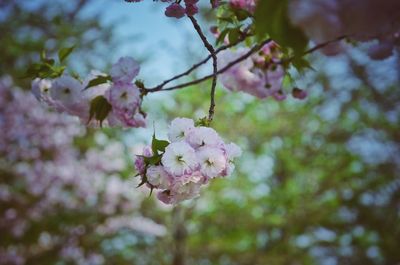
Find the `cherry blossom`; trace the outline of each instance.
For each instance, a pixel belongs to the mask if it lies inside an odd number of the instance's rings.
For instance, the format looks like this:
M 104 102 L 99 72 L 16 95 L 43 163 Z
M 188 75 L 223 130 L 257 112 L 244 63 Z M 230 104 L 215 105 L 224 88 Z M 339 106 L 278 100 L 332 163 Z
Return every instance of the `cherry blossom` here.
M 320 43 L 332 40 L 340 36 L 346 36 L 350 39 L 363 42 L 374 40 L 378 40 L 381 46 L 381 50 L 376 46 L 370 50 L 372 59 L 384 59 L 391 55 L 394 48 L 400 37 L 400 2 L 396 0 L 388 0 L 384 1 L 376 0 L 367 0 L 363 1 L 351 0 L 314 1 L 302 0 L 292 0 L 289 4 L 289 17 L 293 24 L 301 28 L 307 35 L 311 39 L 316 43 Z M 345 44 L 336 42 L 321 50 L 328 55 L 334 55 L 343 50 Z
M 82 81 L 69 75 L 65 74 L 55 79 L 41 79 L 37 78 L 32 81 L 32 92 L 38 100 L 59 112 L 65 112 L 73 116 L 79 117 L 83 123 L 92 126 L 104 125 L 108 126 L 125 127 L 146 127 L 145 115 L 140 108 L 142 100 L 140 88 L 131 82 L 138 75 L 140 68 L 139 64 L 132 58 L 128 57 L 121 57 L 111 68 L 111 78 L 112 82 L 104 82 L 96 83 L 92 85 L 91 82 L 99 78 L 108 79 L 107 74 L 94 70 Z M 103 97 L 110 106 L 110 110 L 102 121 L 96 123 L 90 113 L 92 108 L 91 103 L 98 97 Z M 104 108 L 103 105 L 97 108 Z
M 186 12 L 185 8 L 181 6 L 181 5 L 177 3 L 174 3 L 172 4 L 166 8 L 165 13 L 166 16 L 169 17 L 173 17 L 178 19 L 184 17 L 184 16 Z
M 214 178 L 221 174 L 221 173 L 226 167 L 226 158 L 224 155 L 223 150 L 220 149 L 215 147 L 203 147 L 198 150 L 198 154 L 197 155 L 199 159 L 200 165 L 200 172 L 205 176 L 209 178 Z
M 171 123 L 169 127 L 168 133 L 168 137 L 171 142 L 174 142 L 179 141 L 187 137 L 190 132 L 190 131 L 194 129 L 194 124 L 193 120 L 186 118 L 175 118 Z
M 0 101 L 7 100 L 7 104 L 0 104 L 0 130 L 3 134 L 0 138 L 0 164 L 3 180 L 0 184 L 0 202 L 4 210 L 0 218 L 0 235 L 11 239 L 8 248 L 0 248 L 0 260 L 5 264 L 18 264 L 33 263 L 31 259 L 37 255 L 37 249 L 46 249 L 75 264 L 98 264 L 91 261 L 105 259 L 100 249 L 93 247 L 109 236 L 113 236 L 123 228 L 153 236 L 161 236 L 165 234 L 165 228 L 138 213 L 141 201 L 148 196 L 139 191 L 133 192 L 131 181 L 122 179 L 118 174 L 128 166 L 124 157 L 124 147 L 120 142 L 110 141 L 104 146 L 91 147 L 86 151 L 81 151 L 73 142 L 84 135 L 86 130 L 74 116 L 47 110 L 33 95 L 14 86 L 12 80 L 4 77 L 0 79 Z M 50 87 L 51 82 L 35 80 L 35 96 L 42 99 L 48 94 L 43 88 Z M 61 88 L 67 85 L 79 85 L 69 77 L 62 77 L 57 85 Z M 88 247 L 79 238 L 86 237 L 96 243 Z M 59 103 L 71 103 L 70 98 L 61 94 Z M 59 217 L 66 213 L 72 217 L 65 221 Z M 31 234 L 33 228 L 38 233 Z
M 276 63 L 281 55 L 278 47 L 276 43 L 272 42 L 263 47 L 258 54 L 255 54 L 239 63 L 231 67 L 221 75 L 220 79 L 224 87 L 232 91 L 242 91 L 262 99 L 272 96 L 277 100 L 282 100 L 286 97 L 282 89 L 282 83 L 285 72 L 282 66 Z M 219 54 L 219 68 L 223 68 L 225 66 L 248 52 L 249 48 L 240 48 L 236 50 L 228 50 L 224 51 Z
M 140 70 L 140 66 L 138 62 L 132 58 L 130 57 L 122 57 L 116 62 L 118 63 L 113 64 L 111 69 L 110 74 L 114 82 L 129 83 L 137 76 Z
M 176 204 L 182 201 L 192 199 L 199 196 L 201 187 L 208 183 L 213 178 L 229 176 L 234 170 L 233 160 L 241 155 L 241 149 L 236 145 L 232 143 L 226 145 L 214 129 L 202 126 L 195 127 L 193 120 L 185 118 L 176 118 L 171 122 L 168 132 L 168 136 L 171 141 L 160 154 L 156 145 L 152 148 L 148 146 L 143 149 L 143 154 L 136 156 L 135 165 L 136 170 L 142 179 L 143 183 L 147 183 L 150 188 L 157 190 L 157 198 L 161 201 L 167 204 Z M 154 153 L 152 149 L 157 149 L 157 153 Z
M 181 141 L 183 142 L 175 142 L 168 145 L 162 158 L 162 162 L 164 167 L 165 167 L 166 171 L 173 175 L 180 175 L 187 174 L 193 171 L 198 165 L 197 157 L 196 156 L 195 151 L 188 143 Z
M 233 8 L 242 9 L 243 9 L 251 13 L 254 13 L 256 6 L 256 0 L 230 0 L 229 3 Z

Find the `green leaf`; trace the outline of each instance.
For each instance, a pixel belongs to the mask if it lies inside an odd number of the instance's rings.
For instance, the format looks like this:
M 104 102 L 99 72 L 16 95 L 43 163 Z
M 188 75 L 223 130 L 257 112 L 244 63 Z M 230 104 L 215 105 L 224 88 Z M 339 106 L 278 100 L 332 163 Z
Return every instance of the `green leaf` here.
M 230 28 L 227 28 L 223 30 L 218 37 L 216 41 L 217 45 L 218 45 L 224 42 L 226 36 L 229 32 Z
M 304 71 L 306 69 L 310 69 L 315 70 L 311 65 L 308 60 L 307 60 L 302 57 L 294 57 L 292 61 L 291 61 L 293 66 L 300 72 Z
M 196 128 L 198 126 L 202 126 L 209 127 L 210 125 L 210 121 L 209 123 L 208 117 L 205 117 L 198 119 L 195 123 Z
M 111 105 L 104 96 L 100 95 L 93 99 L 90 104 L 89 118 L 89 122 L 93 117 L 97 120 L 100 121 L 100 125 L 102 125 L 102 123 L 108 115 L 111 110 L 112 110 L 112 106 Z
M 288 15 L 288 0 L 264 0 L 259 2 L 256 8 L 255 17 L 256 33 L 259 39 L 264 39 L 268 35 L 280 45 L 284 48 L 291 48 L 296 56 L 303 54 L 308 44 L 308 40 L 302 31 L 291 24 Z
M 138 188 L 142 186 L 147 183 L 147 178 L 145 177 L 143 177 L 141 181 L 138 185 L 137 188 Z
M 96 86 L 102 84 L 107 83 L 107 82 L 112 80 L 110 76 L 106 75 L 108 76 L 104 76 L 100 75 L 102 76 L 98 76 L 91 80 L 90 81 L 86 87 L 83 89 L 88 89 L 88 88 Z
M 34 63 L 30 65 L 26 71 L 25 75 L 22 77 L 27 78 L 35 78 L 39 76 L 39 74 L 41 67 L 42 64 L 40 63 Z
M 236 18 L 240 21 L 242 21 L 252 16 L 251 13 L 246 10 L 242 9 L 234 9 L 233 13 L 234 12 L 236 16 Z
M 229 31 L 229 41 L 230 43 L 234 43 L 237 42 L 241 34 L 240 28 L 234 28 Z
M 69 47 L 60 49 L 60 51 L 58 53 L 58 57 L 60 62 L 62 62 L 70 55 L 73 50 L 74 50 L 75 46 L 73 46 Z
M 148 165 L 156 165 L 160 163 L 161 161 L 161 155 L 156 154 L 151 157 L 144 157 L 144 162 Z
M 143 89 L 145 89 L 144 81 L 139 79 L 138 78 L 135 82 L 135 84 L 138 88 Z
M 152 141 L 152 150 L 154 154 L 158 154 L 158 151 L 165 152 L 165 148 L 169 145 L 169 142 L 164 140 L 160 140 L 156 139 L 155 135 L 155 131 L 153 134 Z
M 234 19 L 230 16 L 225 16 L 227 17 L 218 17 L 218 21 L 219 20 L 229 23 L 234 23 Z

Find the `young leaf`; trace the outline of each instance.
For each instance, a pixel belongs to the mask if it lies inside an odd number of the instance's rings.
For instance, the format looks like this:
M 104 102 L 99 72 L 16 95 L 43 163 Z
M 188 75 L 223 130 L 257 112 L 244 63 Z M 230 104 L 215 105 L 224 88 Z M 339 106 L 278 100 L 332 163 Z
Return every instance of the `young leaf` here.
M 160 163 L 161 161 L 161 155 L 155 154 L 154 156 L 150 157 L 144 157 L 144 160 L 147 165 L 156 165 Z
M 240 21 L 242 21 L 252 16 L 251 13 L 246 10 L 242 9 L 234 9 L 233 13 L 234 12 L 236 16 L 236 18 Z
M 145 177 L 143 177 L 141 181 L 138 185 L 137 188 L 138 188 L 142 186 L 147 183 L 147 178 Z
M 230 28 L 227 28 L 223 30 L 218 37 L 216 41 L 217 45 L 218 45 L 224 42 L 226 36 L 229 32 Z
M 61 63 L 70 55 L 73 50 L 74 50 L 75 46 L 73 46 L 69 47 L 60 49 L 59 53 L 58 51 L 58 56 L 59 60 Z
M 280 45 L 284 48 L 291 48 L 296 56 L 303 54 L 306 48 L 308 41 L 303 32 L 298 28 L 292 25 L 288 16 L 288 0 L 266 0 L 262 1 L 259 1 L 256 9 L 255 16 L 256 33 L 259 38 L 264 38 L 267 34 Z
M 229 41 L 230 43 L 234 43 L 238 41 L 239 38 L 241 33 L 240 28 L 234 28 L 230 30 L 229 35 Z
M 164 140 L 160 140 L 156 139 L 155 135 L 155 131 L 153 134 L 152 141 L 152 150 L 154 154 L 158 154 L 158 151 L 165 152 L 165 148 L 169 145 L 169 142 Z
M 93 117 L 97 120 L 100 121 L 101 126 L 102 124 L 102 123 L 108 115 L 111 110 L 112 110 L 112 106 L 110 104 L 104 96 L 100 95 L 93 99 L 90 104 L 89 118 L 89 122 Z
M 88 88 L 96 86 L 102 84 L 107 83 L 107 82 L 112 80 L 110 76 L 104 76 L 100 75 L 91 80 L 90 81 L 86 87 L 83 89 L 88 89 Z

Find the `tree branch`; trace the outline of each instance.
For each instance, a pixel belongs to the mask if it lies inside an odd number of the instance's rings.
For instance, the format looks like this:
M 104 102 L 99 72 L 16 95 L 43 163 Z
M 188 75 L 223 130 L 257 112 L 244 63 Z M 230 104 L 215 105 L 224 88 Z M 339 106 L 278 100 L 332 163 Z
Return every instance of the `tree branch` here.
M 268 39 L 254 46 L 248 52 L 237 59 L 228 64 L 224 67 L 220 69 L 216 72 L 217 75 L 221 74 L 228 70 L 233 66 L 238 63 L 245 60 L 260 49 L 266 44 L 272 41 L 271 39 Z M 198 79 L 188 82 L 177 85 L 162 89 L 148 89 L 147 92 L 148 93 L 156 92 L 161 91 L 169 91 L 183 88 L 189 86 L 201 83 L 213 77 L 214 77 L 214 73 L 209 75 L 208 75 Z
M 212 55 L 211 54 L 201 61 L 195 64 L 190 68 L 184 72 L 164 81 L 160 84 L 154 87 L 150 88 L 148 88 L 148 90 L 153 91 L 162 90 L 165 85 L 180 78 L 188 75 L 202 65 L 208 62 L 212 57 Z M 253 34 L 248 33 L 249 29 L 248 27 L 240 36 L 237 41 L 234 42 L 227 45 L 222 46 L 219 48 L 215 50 L 215 54 L 221 53 L 220 52 L 233 47 L 245 40 L 248 37 L 252 35 Z
M 213 118 L 215 110 L 215 92 L 217 81 L 217 73 L 218 69 L 217 64 L 217 56 L 214 48 L 208 41 L 206 37 L 202 31 L 200 26 L 197 21 L 193 16 L 188 16 L 201 39 L 204 45 L 209 52 L 212 58 L 213 62 L 213 68 L 212 81 L 210 97 L 210 104 L 208 120 L 210 123 L 213 119 Z
M 301 56 L 302 57 L 308 54 L 310 54 L 329 45 L 333 43 L 338 42 L 342 40 L 347 38 L 349 36 L 343 35 L 331 40 L 321 43 L 320 43 L 309 49 L 304 52 Z M 285 60 L 280 60 L 282 61 L 276 63 L 280 64 L 290 62 L 295 59 L 295 56 L 293 56 Z

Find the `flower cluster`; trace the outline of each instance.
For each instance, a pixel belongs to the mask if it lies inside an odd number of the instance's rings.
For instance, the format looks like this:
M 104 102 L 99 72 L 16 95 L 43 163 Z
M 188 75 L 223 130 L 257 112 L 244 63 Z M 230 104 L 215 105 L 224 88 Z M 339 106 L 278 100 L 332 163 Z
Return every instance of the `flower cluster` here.
M 274 42 L 270 42 L 262 47 L 262 48 L 258 53 L 251 56 L 245 60 L 232 66 L 219 77 L 224 87 L 232 91 L 243 91 L 259 98 L 266 98 L 271 96 L 278 101 L 286 99 L 286 95 L 282 89 L 282 83 L 285 73 L 285 71 L 282 65 L 278 63 L 281 57 L 281 53 L 278 45 Z M 236 50 L 228 50 L 224 51 L 219 54 L 219 69 L 223 68 L 231 62 L 249 52 L 249 48 L 240 48 Z M 306 98 L 306 92 L 297 88 L 292 95 L 295 97 L 301 99 Z
M 320 0 L 316 1 L 300 0 L 292 0 L 289 5 L 289 16 L 293 24 L 299 27 L 315 42 L 320 43 L 332 40 L 340 36 L 346 36 L 351 39 L 364 42 L 378 39 L 378 43 L 371 47 L 370 52 L 370 56 L 374 59 L 383 59 L 391 55 L 395 46 L 399 46 L 400 36 L 400 1 L 396 0 L 367 0 L 363 1 L 353 0 L 334 0 L 328 1 Z M 333 55 L 339 53 L 343 48 L 343 43 L 334 43 L 321 50 L 328 55 Z
M 147 147 L 143 150 L 143 154 L 136 157 L 135 166 L 139 174 L 142 178 L 142 183 L 147 184 L 149 188 L 158 190 L 157 196 L 159 200 L 167 204 L 175 204 L 181 201 L 196 198 L 199 194 L 201 186 L 207 184 L 211 179 L 228 176 L 233 172 L 234 168 L 233 159 L 241 155 L 241 149 L 234 143 L 226 144 L 214 129 L 207 127 L 195 127 L 193 120 L 185 118 L 176 118 L 170 123 L 168 134 L 168 138 L 170 142 L 157 140 L 153 136 L 153 142 L 151 147 Z
M 242 9 L 247 11 L 251 13 L 253 13 L 255 12 L 256 4 L 257 0 L 230 0 L 229 2 L 230 6 L 236 9 Z
M 31 94 L 14 87 L 11 78 L 0 78 L 0 206 L 0 234 L 6 245 L 0 245 L 0 264 L 27 264 L 36 263 L 39 257 L 46 256 L 57 258 L 57 262 L 76 264 L 103 264 L 106 254 L 101 247 L 102 241 L 117 234 L 122 229 L 128 229 L 142 234 L 160 236 L 165 233 L 165 228 L 140 215 L 138 210 L 142 200 L 147 196 L 142 192 L 132 192 L 133 187 L 128 180 L 124 180 L 118 173 L 126 169 L 127 164 L 124 158 L 124 149 L 121 143 L 108 141 L 106 145 L 88 148 L 87 151 L 82 151 L 73 144 L 75 140 L 84 136 L 85 130 L 74 117 L 45 110 Z M 90 239 L 90 247 L 83 242 Z M 101 262 L 94 262 L 95 258 Z
M 110 76 L 97 71 L 93 71 L 82 81 L 72 76 L 65 74 L 55 79 L 42 79 L 36 78 L 32 83 L 32 91 L 36 98 L 59 112 L 64 112 L 80 118 L 82 122 L 94 125 L 103 124 L 103 121 L 110 126 L 131 127 L 145 127 L 145 118 L 140 109 L 141 101 L 141 94 L 140 89 L 131 81 L 138 75 L 140 68 L 138 63 L 133 59 L 129 57 L 121 57 L 118 62 L 112 65 Z
M 166 6 L 165 15 L 168 17 L 173 17 L 179 19 L 185 16 L 185 15 L 190 16 L 197 14 L 199 10 L 197 5 L 199 0 L 183 0 L 185 6 L 181 6 L 181 1 L 169 0 L 161 0 L 161 2 L 171 3 L 167 8 Z M 210 1 L 212 8 L 215 8 L 219 6 L 220 2 L 220 0 L 210 0 Z M 126 0 L 124 1 L 131 2 L 140 2 L 144 0 Z

